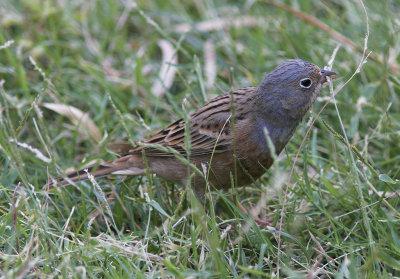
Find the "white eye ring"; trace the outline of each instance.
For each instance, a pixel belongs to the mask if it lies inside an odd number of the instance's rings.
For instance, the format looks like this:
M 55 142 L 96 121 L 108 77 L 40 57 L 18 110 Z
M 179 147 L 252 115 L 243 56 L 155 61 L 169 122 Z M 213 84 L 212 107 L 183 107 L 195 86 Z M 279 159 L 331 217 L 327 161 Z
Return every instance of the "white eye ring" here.
M 312 84 L 312 80 L 309 78 L 303 78 L 305 79 L 301 79 L 299 85 L 300 83 L 300 87 L 305 88 L 310 88 Z

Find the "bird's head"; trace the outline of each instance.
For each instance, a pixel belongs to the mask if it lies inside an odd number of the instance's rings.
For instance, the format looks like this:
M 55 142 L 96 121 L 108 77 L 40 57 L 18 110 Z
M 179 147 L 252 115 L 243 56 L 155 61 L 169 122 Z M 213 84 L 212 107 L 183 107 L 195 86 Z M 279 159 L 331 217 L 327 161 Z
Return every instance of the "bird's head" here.
M 322 86 L 327 81 L 327 77 L 334 77 L 338 75 L 335 72 L 324 70 L 313 64 L 299 59 L 294 60 L 289 60 L 277 67 L 265 77 L 259 87 L 259 93 L 262 95 L 263 105 L 270 115 L 275 109 L 277 117 L 282 117 L 295 120 L 301 120 L 312 105 L 319 94 Z

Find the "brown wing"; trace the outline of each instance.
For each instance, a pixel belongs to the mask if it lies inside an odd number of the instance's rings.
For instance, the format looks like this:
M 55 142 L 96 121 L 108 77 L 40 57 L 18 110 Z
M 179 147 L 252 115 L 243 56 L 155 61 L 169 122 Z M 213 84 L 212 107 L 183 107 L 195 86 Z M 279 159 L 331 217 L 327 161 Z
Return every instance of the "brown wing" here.
M 190 154 L 194 156 L 208 155 L 214 153 L 224 152 L 230 148 L 233 141 L 231 133 L 231 93 L 226 93 L 215 98 L 190 116 L 190 141 L 191 148 Z M 182 154 L 186 154 L 185 147 L 185 121 L 180 119 L 160 131 L 144 142 L 145 144 L 158 145 L 161 147 L 170 147 Z M 167 152 L 153 147 L 145 146 L 141 146 L 128 150 L 130 144 L 116 143 L 115 148 L 110 147 L 117 151 L 124 151 L 120 155 L 137 154 L 144 150 L 146 151 L 146 156 L 173 156 L 173 152 Z M 254 87 L 239 89 L 233 92 L 235 100 L 235 108 L 237 112 L 236 116 L 236 120 L 241 119 L 241 115 L 244 111 L 236 108 L 236 107 L 245 104 L 244 96 L 250 92 L 254 92 Z

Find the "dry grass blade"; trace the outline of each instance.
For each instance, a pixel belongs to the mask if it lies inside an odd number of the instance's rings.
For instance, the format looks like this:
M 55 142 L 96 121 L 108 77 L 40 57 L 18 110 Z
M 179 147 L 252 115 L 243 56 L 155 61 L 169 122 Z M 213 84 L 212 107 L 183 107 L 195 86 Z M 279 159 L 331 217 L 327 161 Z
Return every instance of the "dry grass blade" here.
M 210 88 L 214 85 L 216 77 L 217 72 L 216 57 L 215 48 L 213 43 L 211 40 L 207 40 L 204 45 L 204 53 L 205 63 L 204 70 L 206 78 L 206 88 Z
M 19 239 L 18 234 L 17 215 L 17 196 L 18 190 L 21 184 L 22 183 L 18 183 L 14 191 L 12 201 L 11 207 L 12 213 L 12 222 L 14 227 L 16 239 L 15 237 L 16 244 L 15 242 L 16 248 L 16 250 L 19 254 L 20 250 Z
M 159 40 L 158 44 L 162 51 L 162 63 L 159 75 L 159 79 L 155 81 L 154 85 L 152 86 L 151 90 L 154 95 L 158 97 L 162 97 L 167 89 L 168 89 L 172 86 L 176 71 L 176 67 L 175 66 L 178 62 L 178 58 L 177 54 L 174 49 L 173 45 L 169 42 L 165 40 Z
M 206 32 L 225 29 L 233 26 L 237 28 L 241 27 L 245 27 L 260 26 L 265 25 L 265 21 L 263 18 L 259 18 L 248 16 L 241 16 L 243 17 L 231 18 L 217 18 L 209 20 L 203 21 L 194 25 L 186 24 L 181 24 L 174 27 L 174 30 L 179 33 L 184 33 L 192 30 L 196 30 L 202 32 Z
M 101 134 L 99 128 L 95 124 L 90 118 L 88 114 L 72 106 L 62 104 L 50 103 L 43 103 L 42 106 L 66 117 L 70 119 L 73 124 L 77 126 L 79 133 L 86 137 L 88 135 L 94 139 L 98 142 L 102 139 Z
M 14 40 L 10 40 L 6 42 L 2 45 L 0 45 L 0 49 L 4 49 L 9 47 L 13 44 L 14 44 L 15 41 Z

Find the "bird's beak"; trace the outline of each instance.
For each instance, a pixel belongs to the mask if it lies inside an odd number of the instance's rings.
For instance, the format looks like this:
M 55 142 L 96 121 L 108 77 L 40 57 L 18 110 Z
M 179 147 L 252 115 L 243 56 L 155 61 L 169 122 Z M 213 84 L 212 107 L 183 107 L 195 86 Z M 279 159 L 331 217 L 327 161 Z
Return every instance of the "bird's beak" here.
M 322 69 L 320 70 L 322 77 L 322 83 L 325 83 L 327 81 L 326 77 L 328 76 L 332 78 L 333 79 L 339 75 L 335 72 Z

